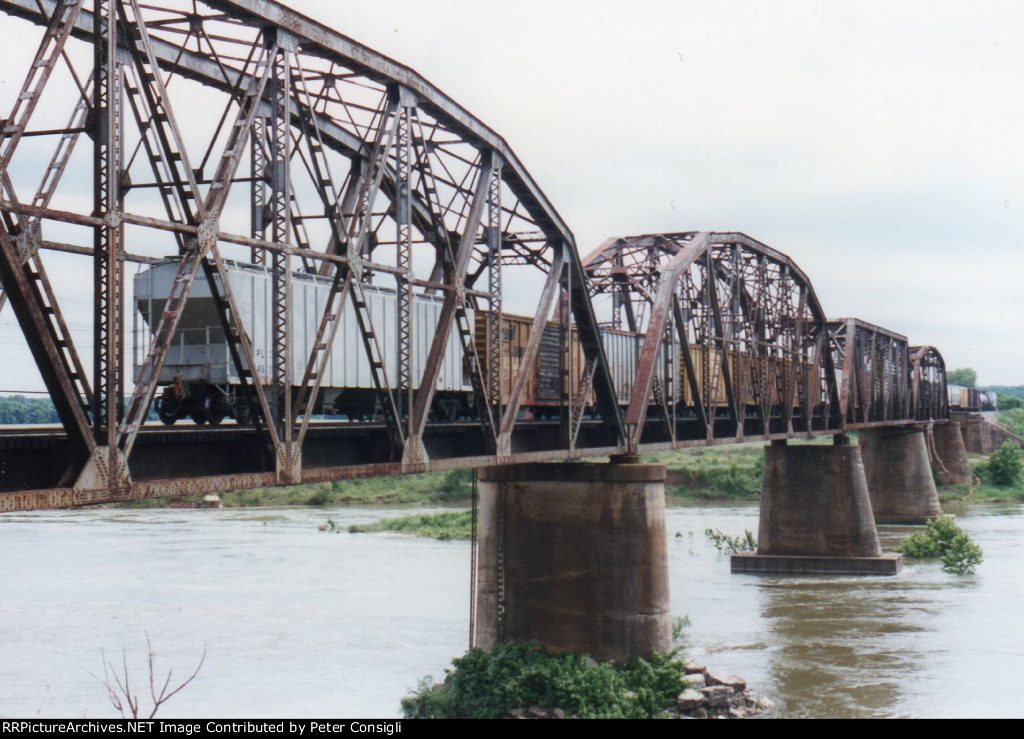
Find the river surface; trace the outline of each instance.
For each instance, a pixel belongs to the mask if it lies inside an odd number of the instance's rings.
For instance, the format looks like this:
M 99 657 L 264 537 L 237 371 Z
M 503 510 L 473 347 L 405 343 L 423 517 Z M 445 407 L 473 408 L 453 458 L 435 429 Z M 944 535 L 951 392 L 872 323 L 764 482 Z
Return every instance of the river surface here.
M 0 717 L 116 717 L 102 684 L 105 660 L 121 672 L 126 659 L 133 688 L 147 689 L 146 636 L 151 640 L 158 678 L 173 670 L 172 684 L 188 676 L 206 648 L 205 662 L 194 682 L 160 708 L 159 717 L 374 717 L 399 715 L 399 701 L 425 675 L 441 679 L 451 658 L 465 651 L 468 637 L 470 551 L 468 543 L 317 530 L 330 517 L 339 527 L 409 512 L 395 509 L 343 508 L 259 510 L 82 510 L 0 515 Z M 909 564 L 894 578 L 730 575 L 728 558 L 718 553 L 703 532 L 713 527 L 735 535 L 757 527 L 757 505 L 709 505 L 670 507 L 667 522 L 673 613 L 690 619 L 688 655 L 746 678 L 755 692 L 776 701 L 778 715 L 826 717 L 1024 716 L 1020 679 L 1024 671 L 1024 505 L 987 505 L 957 509 L 958 521 L 984 549 L 985 561 L 974 576 L 947 575 L 934 563 Z M 890 550 L 911 528 L 882 528 L 883 548 Z

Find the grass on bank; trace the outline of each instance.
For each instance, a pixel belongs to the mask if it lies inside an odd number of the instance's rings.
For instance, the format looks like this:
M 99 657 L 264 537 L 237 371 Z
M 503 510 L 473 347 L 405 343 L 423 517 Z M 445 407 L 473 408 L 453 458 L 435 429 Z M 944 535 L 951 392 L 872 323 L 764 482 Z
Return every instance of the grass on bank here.
M 690 499 L 714 500 L 719 499 L 742 499 L 757 500 L 760 494 L 764 455 L 762 443 L 751 443 L 723 446 L 683 449 L 643 455 L 643 461 L 666 465 L 666 497 L 668 501 Z
M 970 502 L 1003 502 L 1024 501 L 1024 451 L 1011 442 L 1005 442 L 1002 446 L 987 457 L 973 454 L 969 455 L 969 465 L 971 470 L 972 484 L 966 485 L 940 486 L 938 489 L 941 502 L 953 501 Z

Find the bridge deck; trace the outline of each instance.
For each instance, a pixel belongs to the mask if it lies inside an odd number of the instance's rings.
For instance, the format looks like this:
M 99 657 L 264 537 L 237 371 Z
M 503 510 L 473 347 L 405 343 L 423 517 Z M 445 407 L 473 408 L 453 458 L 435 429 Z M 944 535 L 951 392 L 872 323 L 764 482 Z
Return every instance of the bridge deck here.
M 183 495 L 196 495 L 279 485 L 275 470 L 260 465 L 260 444 L 251 430 L 228 423 L 218 428 L 174 429 L 156 426 L 144 428 L 133 456 L 133 484 L 129 492 L 85 491 L 59 485 L 60 470 L 53 466 L 53 460 L 63 458 L 68 437 L 51 426 L 0 428 L 0 465 L 5 472 L 0 478 L 0 513 Z M 589 447 L 584 451 L 553 448 L 530 450 L 531 444 L 540 447 L 558 436 L 558 421 L 524 422 L 519 442 L 522 448 L 503 460 L 482 453 L 433 459 L 422 465 L 411 466 L 389 461 L 359 462 L 375 449 L 386 448 L 387 430 L 382 424 L 358 423 L 320 423 L 310 433 L 308 450 L 324 463 L 304 466 L 300 483 L 306 483 L 522 463 L 556 461 L 587 457 L 608 457 L 628 454 L 627 446 Z M 641 445 L 641 453 L 742 443 L 819 438 L 833 435 L 834 431 L 808 433 L 755 434 L 741 437 L 695 438 Z M 449 447 L 463 447 L 466 433 L 475 433 L 480 427 L 475 421 L 439 424 L 434 433 L 437 446 L 446 435 L 453 442 Z M 906 425 L 907 421 L 887 421 L 847 425 L 846 430 Z

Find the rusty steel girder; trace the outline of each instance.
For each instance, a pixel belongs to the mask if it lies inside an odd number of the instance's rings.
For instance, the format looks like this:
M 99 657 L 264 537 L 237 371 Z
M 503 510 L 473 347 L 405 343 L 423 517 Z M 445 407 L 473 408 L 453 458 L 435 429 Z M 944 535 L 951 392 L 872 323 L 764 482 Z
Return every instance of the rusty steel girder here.
M 610 239 L 585 258 L 583 262 L 593 300 L 606 308 L 608 331 L 636 334 L 641 337 L 633 379 L 628 384 L 627 427 L 633 452 L 645 445 L 697 438 L 709 440 L 839 432 L 838 398 L 824 312 L 807 277 L 787 256 L 743 234 L 686 232 Z

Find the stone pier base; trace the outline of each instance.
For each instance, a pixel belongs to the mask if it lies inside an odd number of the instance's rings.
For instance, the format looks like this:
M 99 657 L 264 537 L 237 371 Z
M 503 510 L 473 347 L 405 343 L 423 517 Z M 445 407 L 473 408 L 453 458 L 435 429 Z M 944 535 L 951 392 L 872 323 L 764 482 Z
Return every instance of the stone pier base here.
M 933 426 L 934 447 L 938 460 L 934 467 L 934 473 L 939 482 L 944 485 L 967 484 L 971 483 L 971 478 L 966 451 L 960 426 L 955 423 L 938 423 Z
M 860 447 L 844 445 L 828 446 L 789 446 L 774 444 L 765 448 L 764 470 L 757 553 L 732 556 L 732 571 L 742 573 L 807 574 L 835 573 L 839 574 L 890 575 L 900 571 L 902 556 L 882 554 L 870 502 Z
M 881 524 L 925 524 L 942 514 L 927 449 L 926 432 L 923 427 L 902 427 L 861 430 L 859 435 L 862 458 L 875 522 Z
M 553 463 L 522 465 L 479 470 L 480 507 L 477 613 L 474 644 L 487 649 L 502 641 L 540 641 L 555 650 L 585 653 L 598 660 L 623 660 L 671 649 L 668 571 L 665 533 L 664 466 L 654 465 Z
M 980 414 L 972 413 L 954 412 L 950 414 L 951 420 L 959 425 L 963 437 L 965 448 L 968 453 L 987 455 L 992 452 L 991 437 L 984 419 Z

